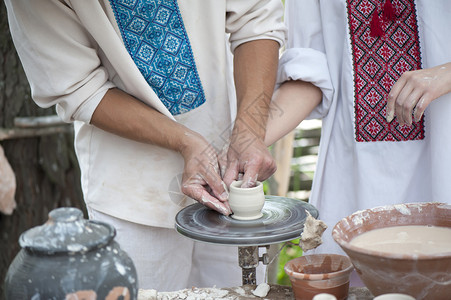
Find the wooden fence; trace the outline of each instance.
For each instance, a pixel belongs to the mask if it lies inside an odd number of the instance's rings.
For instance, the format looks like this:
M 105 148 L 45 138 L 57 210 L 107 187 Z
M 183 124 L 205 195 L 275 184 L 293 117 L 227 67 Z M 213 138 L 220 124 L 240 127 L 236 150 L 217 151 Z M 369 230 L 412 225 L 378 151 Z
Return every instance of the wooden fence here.
M 317 157 L 321 132 L 321 121 L 317 120 L 311 120 L 302 122 L 295 131 L 293 146 L 293 153 L 291 161 L 291 171 L 287 196 L 289 197 L 296 198 L 307 201 L 309 197 L 312 183 L 313 175 L 316 169 Z

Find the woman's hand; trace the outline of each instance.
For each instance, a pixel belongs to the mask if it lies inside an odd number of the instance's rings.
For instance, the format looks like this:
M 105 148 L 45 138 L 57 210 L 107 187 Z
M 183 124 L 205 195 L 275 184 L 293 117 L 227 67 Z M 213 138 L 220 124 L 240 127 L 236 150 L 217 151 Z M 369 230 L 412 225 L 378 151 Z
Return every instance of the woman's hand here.
M 388 96 L 386 115 L 387 122 L 391 122 L 396 116 L 400 125 L 407 124 L 412 125 L 412 114 L 416 123 L 420 120 L 427 106 L 434 100 L 451 91 L 451 62 L 431 68 L 405 72 L 393 86 Z

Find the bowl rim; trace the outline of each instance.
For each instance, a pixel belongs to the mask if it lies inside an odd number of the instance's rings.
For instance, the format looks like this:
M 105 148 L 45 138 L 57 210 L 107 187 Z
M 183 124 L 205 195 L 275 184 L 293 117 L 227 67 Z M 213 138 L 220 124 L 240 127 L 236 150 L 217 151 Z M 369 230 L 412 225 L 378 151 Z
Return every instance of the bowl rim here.
M 285 273 L 290 277 L 303 280 L 314 281 L 327 280 L 344 276 L 349 273 L 349 275 L 354 268 L 351 260 L 348 256 L 339 254 L 331 253 L 330 254 L 324 253 L 319 254 L 313 254 L 303 255 L 299 257 L 294 258 L 285 263 L 284 268 Z M 328 273 L 316 274 L 309 274 L 297 272 L 288 268 L 288 264 L 294 261 L 303 259 L 308 256 L 332 256 L 344 258 L 350 264 L 345 268 L 338 271 Z M 304 275 L 308 275 L 308 279 L 304 279 Z M 323 278 L 325 274 L 328 274 L 327 278 Z
M 233 190 L 236 192 L 246 192 L 244 193 L 254 192 L 258 190 L 263 189 L 263 183 L 260 181 L 256 181 L 256 185 L 252 187 L 244 188 L 240 187 L 240 186 L 243 182 L 243 180 L 234 180 L 229 186 L 229 190 Z
M 430 205 L 436 206 L 438 208 L 451 209 L 451 205 L 443 202 L 418 202 L 416 203 L 409 203 L 386 205 L 357 211 L 337 222 L 332 231 L 332 236 L 336 243 L 338 243 L 346 252 L 350 250 L 357 253 L 374 256 L 385 259 L 398 260 L 431 260 L 451 257 L 451 251 L 437 254 L 400 254 L 362 248 L 351 244 L 350 241 L 345 241 L 341 236 L 339 229 L 342 224 L 352 222 L 353 217 L 365 214 L 370 211 L 375 212 L 385 211 L 393 209 L 398 209 L 401 207 L 422 207 Z M 386 228 L 385 226 L 380 228 Z

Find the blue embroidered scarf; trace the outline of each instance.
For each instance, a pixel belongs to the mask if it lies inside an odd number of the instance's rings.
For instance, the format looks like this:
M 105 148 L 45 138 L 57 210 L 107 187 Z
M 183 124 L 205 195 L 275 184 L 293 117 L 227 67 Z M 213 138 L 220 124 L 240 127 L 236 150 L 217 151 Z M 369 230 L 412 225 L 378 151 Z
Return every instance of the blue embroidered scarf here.
M 182 114 L 200 106 L 205 102 L 205 97 L 199 77 L 190 44 L 176 0 L 110 0 L 125 46 L 130 54 L 141 73 L 163 103 L 173 115 Z

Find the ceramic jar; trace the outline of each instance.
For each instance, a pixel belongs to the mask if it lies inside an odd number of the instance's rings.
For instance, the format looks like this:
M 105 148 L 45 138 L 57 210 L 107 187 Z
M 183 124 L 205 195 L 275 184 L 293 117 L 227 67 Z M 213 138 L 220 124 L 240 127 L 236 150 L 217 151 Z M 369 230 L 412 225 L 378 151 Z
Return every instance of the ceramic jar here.
M 313 254 L 299 257 L 291 260 L 285 264 L 284 269 L 290 280 L 294 296 L 296 300 L 312 300 L 315 295 L 326 293 L 332 295 L 338 300 L 344 300 L 347 298 L 349 291 L 350 275 L 353 269 L 354 269 L 350 259 L 347 256 L 335 254 Z
M 58 208 L 50 212 L 48 221 L 43 225 L 29 229 L 20 236 L 19 243 L 22 248 L 11 264 L 6 275 L 4 292 L 6 300 L 29 299 L 61 299 L 70 300 L 81 299 L 132 300 L 137 299 L 137 275 L 133 262 L 114 240 L 115 230 L 111 225 L 105 223 L 83 219 L 82 211 L 75 208 Z
M 257 181 L 255 187 L 247 188 L 241 188 L 242 181 L 234 181 L 230 184 L 229 193 L 229 204 L 233 213 L 232 218 L 239 220 L 253 220 L 262 217 L 262 209 L 264 205 L 265 201 L 265 197 L 262 182 Z

